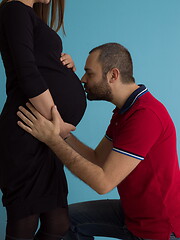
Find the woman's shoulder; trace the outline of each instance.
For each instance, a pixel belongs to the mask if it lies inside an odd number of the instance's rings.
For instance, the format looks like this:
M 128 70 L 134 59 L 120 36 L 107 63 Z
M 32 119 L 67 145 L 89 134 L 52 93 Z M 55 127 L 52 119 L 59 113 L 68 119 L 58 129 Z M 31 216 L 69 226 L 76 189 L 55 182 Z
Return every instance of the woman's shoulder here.
M 2 20 L 3 24 L 4 23 L 10 22 L 12 24 L 14 21 L 14 24 L 19 22 L 21 24 L 22 22 L 26 23 L 28 22 L 34 25 L 36 25 L 36 15 L 33 8 L 25 4 L 20 1 L 8 1 L 0 7 L 0 16 Z
M 34 14 L 34 9 L 31 7 L 27 5 L 20 1 L 14 0 L 16 1 L 12 0 L 14 1 L 9 1 L 3 4 L 0 9 L 3 11 L 1 12 L 8 14 L 8 17 L 11 18 L 14 16 L 17 16 L 19 14 L 27 14 L 27 12 L 30 14 Z

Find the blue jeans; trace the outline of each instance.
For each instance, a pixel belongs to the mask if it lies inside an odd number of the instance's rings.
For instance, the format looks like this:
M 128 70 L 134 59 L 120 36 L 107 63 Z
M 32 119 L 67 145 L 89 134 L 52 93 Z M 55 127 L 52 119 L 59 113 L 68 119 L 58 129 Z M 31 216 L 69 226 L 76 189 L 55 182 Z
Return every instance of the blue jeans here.
M 69 205 L 69 210 L 70 218 L 72 226 L 70 231 L 68 233 L 64 238 L 64 240 L 94 240 L 94 236 L 100 236 L 109 237 L 126 240 L 151 240 L 149 239 L 145 239 L 139 238 L 133 235 L 126 227 L 124 223 L 124 216 L 120 200 L 100 200 L 96 201 L 85 202 Z M 180 238 L 176 238 L 172 233 L 170 239 L 171 240 L 180 240 Z

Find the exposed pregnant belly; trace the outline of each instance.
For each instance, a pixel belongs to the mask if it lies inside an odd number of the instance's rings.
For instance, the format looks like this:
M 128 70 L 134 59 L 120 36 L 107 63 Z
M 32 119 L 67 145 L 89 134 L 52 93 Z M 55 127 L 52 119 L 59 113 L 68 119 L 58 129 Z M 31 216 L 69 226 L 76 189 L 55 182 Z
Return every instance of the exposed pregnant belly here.
M 83 116 L 84 113 L 86 108 L 86 98 L 84 90 L 81 83 L 79 79 L 73 71 L 69 69 L 65 68 L 63 68 L 61 72 L 57 71 L 53 71 L 41 68 L 40 71 L 48 86 L 54 101 L 57 106 L 60 113 L 64 121 L 77 125 Z

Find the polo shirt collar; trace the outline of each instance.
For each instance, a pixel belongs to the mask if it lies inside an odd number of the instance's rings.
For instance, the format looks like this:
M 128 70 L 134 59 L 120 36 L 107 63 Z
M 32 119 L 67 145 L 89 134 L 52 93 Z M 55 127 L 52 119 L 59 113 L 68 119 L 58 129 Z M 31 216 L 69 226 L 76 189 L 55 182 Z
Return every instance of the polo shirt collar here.
M 122 114 L 126 112 L 136 101 L 137 99 L 143 95 L 148 92 L 148 90 L 145 86 L 145 85 L 140 84 L 138 89 L 135 90 L 129 97 L 126 101 L 122 108 L 119 111 L 120 114 Z

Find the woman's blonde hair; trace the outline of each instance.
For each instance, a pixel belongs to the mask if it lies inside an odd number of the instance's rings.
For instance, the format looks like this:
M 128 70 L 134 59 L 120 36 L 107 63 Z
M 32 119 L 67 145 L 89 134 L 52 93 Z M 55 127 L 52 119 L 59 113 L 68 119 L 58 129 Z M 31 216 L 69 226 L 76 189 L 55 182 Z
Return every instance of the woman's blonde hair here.
M 36 14 L 48 25 L 54 30 L 57 32 L 62 27 L 63 32 L 65 35 L 64 24 L 64 16 L 65 0 L 49 0 L 51 1 L 47 4 L 39 3 L 34 3 L 33 8 Z M 2 0 L 1 4 L 0 2 L 0 7 L 7 2 L 9 1 L 7 0 Z

